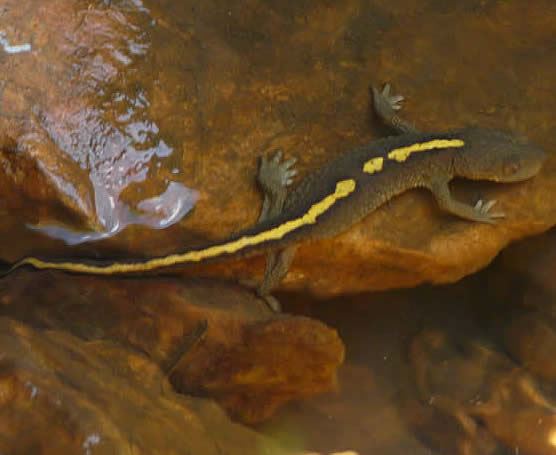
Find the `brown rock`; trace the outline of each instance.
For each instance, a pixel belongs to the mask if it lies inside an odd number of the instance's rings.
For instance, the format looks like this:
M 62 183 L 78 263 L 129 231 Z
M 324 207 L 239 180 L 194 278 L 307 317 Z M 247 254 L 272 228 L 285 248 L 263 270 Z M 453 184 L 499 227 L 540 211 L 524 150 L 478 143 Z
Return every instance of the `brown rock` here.
M 171 376 L 171 381 L 181 392 L 200 394 L 214 398 L 235 418 L 248 422 L 255 422 L 268 417 L 284 402 L 328 391 L 335 386 L 336 370 L 343 360 L 344 347 L 336 332 L 319 322 L 306 318 L 272 313 L 264 302 L 243 288 L 210 281 L 188 281 L 173 279 L 111 279 L 63 274 L 59 272 L 36 272 L 21 270 L 0 281 L 0 313 L 35 326 L 67 331 L 86 340 L 111 340 L 144 353 Z M 205 321 L 208 327 L 206 333 L 197 330 Z
M 29 232 L 18 233 L 22 223 L 49 225 L 56 223 L 63 226 L 101 231 L 114 235 L 119 227 L 131 223 L 155 225 L 168 216 L 168 211 L 180 211 L 176 196 L 180 196 L 185 209 L 195 202 L 196 196 L 182 185 L 183 173 L 178 175 L 183 160 L 177 153 L 171 163 L 164 159 L 174 152 L 167 135 L 161 132 L 157 122 L 158 116 L 169 117 L 166 100 L 157 96 L 162 80 L 152 76 L 152 63 L 148 57 L 151 44 L 146 38 L 153 21 L 145 8 L 124 9 L 101 2 L 78 6 L 74 0 L 60 0 L 46 3 L 35 0 L 26 3 L 23 14 L 16 1 L 8 0 L 2 10 L 3 23 L 9 23 L 4 42 L 15 43 L 24 42 L 31 47 L 28 51 L 3 55 L 7 62 L 2 77 L 5 82 L 0 98 L 0 130 L 7 139 L 1 140 L 0 195 L 13 219 L 5 219 L 4 230 L 13 230 L 14 237 L 20 239 L 33 238 Z M 163 196 L 156 209 L 146 209 L 139 203 L 159 195 Z M 20 254 L 23 246 L 4 249 L 6 257 Z M 35 248 L 47 239 L 36 238 Z M 182 191 L 166 193 L 169 188 L 181 188 Z M 178 144 L 186 146 L 187 142 L 179 140 Z M 172 87 L 180 85 L 171 80 Z M 64 232 L 66 239 L 72 233 Z
M 556 320 L 556 229 L 552 229 L 544 234 L 516 243 L 501 254 L 500 273 L 514 277 L 513 282 L 518 282 L 522 285 L 517 297 L 514 292 L 513 297 L 519 299 L 523 305 L 539 309 L 548 314 L 552 318 Z M 499 293 L 511 298 L 512 290 L 510 286 L 500 282 Z
M 470 454 L 490 454 L 495 452 L 499 443 L 528 455 L 547 454 L 556 454 L 556 446 L 552 436 L 556 430 L 555 404 L 540 391 L 533 378 L 501 353 L 495 351 L 487 345 L 471 340 L 455 340 L 440 330 L 425 330 L 411 342 L 410 359 L 414 370 L 417 388 L 421 396 L 421 405 L 413 409 L 411 413 L 414 426 L 427 433 L 430 441 L 440 445 L 440 449 L 451 453 Z M 449 428 L 444 425 L 448 422 L 452 423 Z M 448 430 L 451 437 L 445 437 Z M 441 446 L 448 443 L 451 447 Z
M 319 452 L 340 451 L 349 448 L 361 454 L 389 454 L 410 453 L 414 455 L 430 455 L 430 449 L 418 442 L 410 432 L 404 415 L 400 412 L 397 400 L 403 378 L 385 378 L 383 369 L 375 371 L 368 365 L 345 364 L 339 371 L 339 389 L 337 393 L 323 395 L 287 405 L 278 412 L 276 416 L 258 427 L 264 434 L 274 436 L 281 441 L 301 440 L 305 446 Z
M 553 384 L 556 383 L 556 366 L 554 360 L 556 352 L 556 325 L 554 320 L 547 318 L 545 314 L 539 311 L 524 313 L 517 313 L 505 327 L 505 345 L 512 357 L 519 361 L 522 366 L 537 377 L 549 381 Z
M 343 360 L 343 346 L 336 332 L 325 328 L 322 323 L 307 318 L 287 316 L 268 321 L 247 324 L 235 333 L 215 335 L 184 356 L 172 378 L 178 390 L 197 391 L 214 398 L 233 416 L 245 422 L 255 423 L 270 417 L 279 406 L 295 397 L 306 397 L 333 390 L 336 384 L 336 369 Z
M 556 352 L 556 230 L 553 229 L 545 234 L 519 242 L 505 250 L 490 275 L 491 289 L 495 292 L 504 308 L 505 319 L 503 337 L 507 349 L 524 367 L 536 376 L 552 383 L 556 380 L 556 366 L 553 360 Z
M 191 453 L 214 454 L 238 454 L 283 453 L 270 441 L 245 428 L 231 423 L 219 407 L 207 400 L 181 396 L 171 391 L 158 366 L 141 355 L 108 341 L 85 341 L 70 334 L 54 330 L 34 329 L 24 324 L 0 317 L 0 345 L 3 353 L 0 363 L 0 452 L 5 453 L 61 454 L 89 453 L 102 454 L 166 454 Z
M 197 237 L 215 240 L 252 224 L 258 215 L 260 197 L 252 184 L 258 155 L 278 147 L 299 158 L 300 176 L 332 157 L 371 138 L 368 123 L 368 86 L 390 79 L 408 98 L 406 114 L 426 130 L 442 130 L 472 123 L 524 132 L 549 153 L 556 145 L 552 124 L 554 91 L 555 58 L 551 59 L 554 1 L 536 0 L 533 7 L 518 2 L 489 4 L 477 10 L 475 1 L 438 9 L 413 2 L 377 2 L 363 7 L 354 0 L 326 6 L 306 2 L 294 7 L 271 6 L 259 0 L 243 0 L 225 8 L 210 2 L 163 2 L 161 9 L 120 10 L 116 3 L 76 3 L 72 0 L 49 2 L 7 0 L 2 19 L 10 25 L 5 35 L 13 43 L 32 43 L 32 52 L 2 55 L 0 113 L 0 129 L 17 147 L 2 147 L 0 173 L 0 198 L 7 215 L 1 218 L 0 233 L 11 240 L 2 249 L 1 258 L 10 261 L 39 252 L 54 256 L 132 257 L 168 253 L 199 244 Z M 499 200 L 497 205 L 508 217 L 496 226 L 474 224 L 441 214 L 426 191 L 411 191 L 392 201 L 338 238 L 301 247 L 283 287 L 323 295 L 454 281 L 487 265 L 510 241 L 545 230 L 556 223 L 555 199 L 547 196 L 556 193 L 556 161 L 553 153 L 540 175 L 528 183 L 509 185 L 457 182 L 453 186 L 458 197 L 471 201 L 480 197 Z M 103 183 L 109 183 L 121 210 L 107 213 L 115 221 L 123 219 L 124 205 L 135 207 L 144 197 L 160 194 L 169 179 L 200 190 L 201 196 L 194 213 L 179 225 L 163 232 L 132 227 L 111 240 L 71 250 L 21 228 L 24 223 L 62 223 L 102 229 L 96 201 Z M 263 260 L 249 260 L 189 269 L 185 273 L 241 279 L 261 277 Z M 121 181 L 112 179 L 121 169 Z M 549 49 L 539 58 L 538 49 Z M 493 22 L 507 25 L 493 29 Z
M 508 326 L 506 316 L 512 309 L 512 301 L 498 301 L 493 294 L 492 269 L 499 269 L 500 260 L 488 269 L 452 285 L 432 286 L 340 297 L 335 299 L 311 301 L 301 295 L 284 301 L 288 309 L 317 318 L 337 328 L 346 347 L 346 361 L 338 373 L 339 391 L 292 403 L 280 409 L 274 417 L 263 423 L 263 432 L 287 440 L 296 438 L 317 452 L 351 449 L 363 454 L 431 454 L 432 447 L 441 448 L 438 453 L 457 454 L 459 449 L 467 454 L 515 452 L 514 442 L 523 454 L 525 446 L 534 454 L 545 454 L 540 448 L 548 443 L 546 428 L 554 428 L 554 384 L 529 373 L 513 354 L 509 356 L 501 337 Z M 544 340 L 546 348 L 529 346 L 533 354 L 537 350 L 546 363 L 554 364 L 554 349 L 548 337 Z M 433 332 L 430 342 L 420 337 L 421 355 L 408 355 L 408 346 L 419 332 Z M 422 358 L 421 389 L 425 394 L 416 393 L 415 371 L 408 359 Z M 521 281 L 510 274 L 500 278 L 514 294 Z M 452 407 L 435 406 L 438 397 L 452 400 Z M 535 338 L 537 334 L 528 332 L 524 323 L 521 339 Z M 548 403 L 539 406 L 535 393 Z M 534 414 L 539 420 L 534 423 Z

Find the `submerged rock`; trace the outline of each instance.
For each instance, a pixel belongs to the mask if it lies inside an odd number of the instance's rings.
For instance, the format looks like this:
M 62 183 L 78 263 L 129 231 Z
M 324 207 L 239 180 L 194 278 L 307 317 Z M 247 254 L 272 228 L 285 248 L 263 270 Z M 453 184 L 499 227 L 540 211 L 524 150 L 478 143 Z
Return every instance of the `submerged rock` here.
M 172 392 L 158 366 L 143 355 L 109 341 L 86 341 L 68 333 L 57 330 L 35 329 L 25 324 L 0 317 L 0 344 L 3 355 L 0 361 L 0 452 L 5 453 L 63 454 L 87 453 L 104 454 L 173 454 L 184 453 L 221 454 L 284 454 L 272 441 L 248 429 L 232 423 L 217 405 L 208 400 L 183 396 Z
M 419 429 L 424 439 L 438 449 L 451 453 L 488 455 L 494 453 L 502 447 L 528 455 L 547 454 L 556 454 L 554 435 L 556 431 L 556 403 L 541 390 L 534 378 L 502 353 L 485 344 L 469 339 L 457 340 L 442 331 L 427 329 L 413 339 L 410 348 L 410 360 L 414 370 L 416 385 L 421 401 L 408 406 L 407 414 L 414 427 Z
M 85 340 L 109 340 L 132 348 L 136 354 L 142 353 L 155 362 L 180 392 L 214 398 L 236 419 L 252 423 L 268 418 L 282 403 L 333 390 L 336 383 L 336 371 L 344 357 L 344 346 L 336 331 L 317 321 L 303 317 L 272 313 L 264 302 L 245 289 L 208 280 L 192 281 L 164 278 L 138 279 L 117 279 L 68 275 L 60 272 L 21 270 L 0 281 L 0 314 L 18 319 L 34 326 L 66 331 Z

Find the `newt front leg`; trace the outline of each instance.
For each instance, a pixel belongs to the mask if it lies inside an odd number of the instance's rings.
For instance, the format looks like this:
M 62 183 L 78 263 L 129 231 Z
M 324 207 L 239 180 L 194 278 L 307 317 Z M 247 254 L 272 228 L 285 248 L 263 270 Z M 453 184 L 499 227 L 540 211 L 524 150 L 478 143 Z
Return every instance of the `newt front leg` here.
M 264 199 L 259 222 L 278 216 L 282 211 L 287 193 L 287 187 L 292 183 L 292 179 L 298 172 L 291 167 L 297 162 L 295 158 L 281 163 L 282 150 L 278 150 L 271 159 L 262 156 L 257 180 L 264 193 Z M 266 265 L 264 277 L 257 289 L 257 294 L 264 299 L 273 311 L 280 312 L 281 308 L 279 301 L 269 293 L 276 287 L 287 273 L 297 247 L 292 246 L 276 251 L 270 251 L 267 255 Z

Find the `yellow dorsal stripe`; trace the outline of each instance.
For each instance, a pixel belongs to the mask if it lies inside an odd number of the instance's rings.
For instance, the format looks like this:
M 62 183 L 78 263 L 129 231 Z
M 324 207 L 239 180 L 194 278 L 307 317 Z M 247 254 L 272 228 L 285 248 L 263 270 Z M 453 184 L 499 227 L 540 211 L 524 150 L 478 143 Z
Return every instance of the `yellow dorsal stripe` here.
M 381 171 L 383 167 L 384 158 L 382 157 L 376 157 L 378 158 L 373 158 L 364 163 L 363 171 L 372 174 Z
M 412 145 L 391 150 L 388 154 L 388 158 L 400 162 L 405 161 L 412 153 L 425 151 L 435 149 L 451 148 L 464 146 L 464 141 L 459 139 L 437 139 L 426 142 L 412 144 Z
M 209 247 L 201 250 L 193 251 L 156 258 L 140 263 L 116 263 L 106 266 L 69 262 L 48 262 L 35 258 L 26 258 L 14 265 L 12 269 L 28 264 L 38 269 L 53 269 L 81 273 L 98 274 L 107 275 L 116 273 L 137 272 L 147 271 L 162 267 L 191 262 L 196 262 L 206 259 L 217 257 L 223 254 L 231 254 L 250 246 L 254 246 L 268 241 L 281 239 L 287 234 L 303 226 L 315 223 L 318 217 L 327 211 L 338 200 L 346 197 L 355 191 L 356 183 L 354 179 L 348 179 L 337 182 L 334 193 L 330 194 L 320 201 L 311 206 L 305 214 L 297 218 L 288 221 L 274 228 L 252 235 L 247 235 L 235 240 L 222 244 Z

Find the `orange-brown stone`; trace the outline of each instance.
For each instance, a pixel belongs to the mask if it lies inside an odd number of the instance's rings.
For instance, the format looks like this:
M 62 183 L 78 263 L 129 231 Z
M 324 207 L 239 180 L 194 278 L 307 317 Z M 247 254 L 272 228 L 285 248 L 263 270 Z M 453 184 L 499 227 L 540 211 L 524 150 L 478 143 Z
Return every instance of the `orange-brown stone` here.
M 306 397 L 333 390 L 336 384 L 336 370 L 343 357 L 343 346 L 335 331 L 325 329 L 322 323 L 306 318 L 284 316 L 272 320 L 247 324 L 235 333 L 225 333 L 209 338 L 181 360 L 171 380 L 179 390 L 192 391 L 213 397 L 235 417 L 254 424 L 271 416 L 281 404 L 295 397 Z
M 504 339 L 506 347 L 513 357 L 519 360 L 527 370 L 551 383 L 556 381 L 556 366 L 553 360 L 556 350 L 556 230 L 554 229 L 542 235 L 524 240 L 511 246 L 502 253 L 496 269 L 492 274 L 493 289 L 506 308 L 514 308 L 508 312 L 504 332 Z
M 249 290 L 212 281 L 188 281 L 164 278 L 138 279 L 116 279 L 70 275 L 58 272 L 21 270 L 0 281 L 0 314 L 18 319 L 34 326 L 66 331 L 86 340 L 112 340 L 146 355 L 166 373 L 175 387 L 185 393 L 193 393 L 214 398 L 236 419 L 253 423 L 267 418 L 283 403 L 335 389 L 336 371 L 343 360 L 344 347 L 336 331 L 317 321 L 308 318 L 273 313 L 262 300 L 255 297 Z M 199 325 L 207 322 L 206 332 L 197 333 Z
M 87 341 L 59 330 L 37 329 L 16 321 L 0 318 L 0 344 L 2 351 L 0 362 L 0 452 L 5 453 L 30 453 L 44 455 L 86 453 L 109 454 L 117 453 L 154 454 L 200 453 L 205 454 L 260 454 L 262 450 L 270 454 L 284 453 L 273 442 L 248 429 L 232 423 L 217 405 L 207 400 L 181 396 L 172 391 L 158 366 L 141 354 L 110 341 Z
M 259 0 L 245 0 L 222 7 L 207 3 L 161 1 L 157 7 L 121 9 L 116 3 L 59 0 L 51 2 L 6 0 L 2 15 L 6 37 L 12 44 L 32 43 L 31 53 L 2 54 L 0 110 L 0 130 L 3 135 L 0 172 L 0 232 L 5 241 L 0 255 L 6 262 L 40 252 L 48 256 L 133 257 L 165 254 L 217 239 L 251 225 L 257 218 L 261 199 L 254 185 L 258 156 L 281 146 L 289 157 L 298 157 L 299 176 L 357 145 L 383 133 L 368 123 L 369 85 L 389 81 L 408 98 L 404 112 L 424 130 L 442 130 L 473 124 L 514 130 L 525 134 L 551 155 L 541 174 L 530 182 L 508 185 L 458 181 L 452 186 L 458 198 L 472 202 L 480 197 L 498 200 L 496 208 L 508 214 L 496 227 L 467 222 L 440 213 L 428 192 L 415 190 L 394 199 L 337 239 L 301 246 L 282 288 L 325 295 L 454 281 L 487 265 L 510 241 L 545 230 L 556 223 L 556 169 L 552 103 L 556 70 L 552 56 L 554 4 L 551 0 L 535 0 L 533 5 L 502 1 L 477 8 L 474 1 L 438 9 L 411 1 L 375 2 L 363 7 L 355 0 L 325 6 L 307 1 L 296 7 L 271 6 Z M 133 226 L 105 241 L 72 248 L 22 228 L 25 223 L 58 224 L 102 230 L 96 201 L 103 183 L 115 184 L 112 174 L 117 173 L 126 185 L 113 201 L 134 208 L 144 197 L 158 195 L 171 180 L 201 193 L 194 211 L 177 225 L 162 231 Z M 247 260 L 184 270 L 188 274 L 250 280 L 262 276 L 263 260 Z M 123 216 L 116 210 L 102 214 L 117 220 Z

